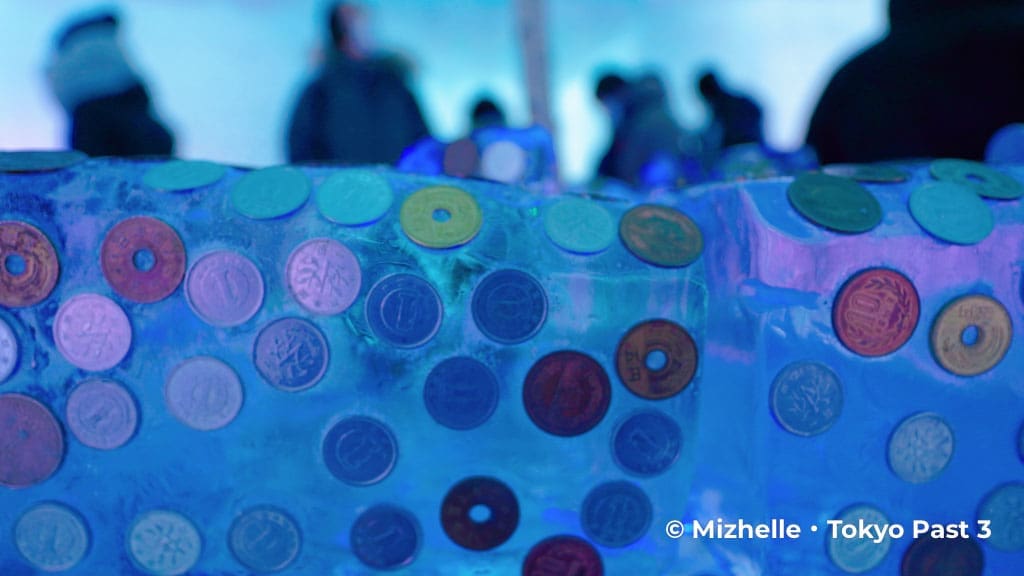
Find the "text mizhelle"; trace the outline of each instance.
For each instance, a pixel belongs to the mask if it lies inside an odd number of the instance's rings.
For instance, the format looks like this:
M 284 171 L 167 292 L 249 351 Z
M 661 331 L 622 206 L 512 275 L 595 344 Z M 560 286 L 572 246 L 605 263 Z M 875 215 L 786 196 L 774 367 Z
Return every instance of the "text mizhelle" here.
M 898 523 L 879 524 L 862 521 L 851 522 L 833 519 L 826 521 L 823 529 L 814 524 L 810 528 L 811 532 L 824 532 L 828 538 L 865 539 L 877 543 L 883 542 L 886 538 L 901 539 L 908 535 L 915 539 L 926 536 L 938 539 L 970 538 L 970 523 L 963 521 L 956 523 L 935 523 L 923 520 L 915 520 L 908 526 Z M 800 539 L 804 531 L 801 526 L 782 519 L 773 519 L 766 523 L 751 524 L 741 519 L 735 522 L 727 522 L 720 518 L 703 522 L 693 519 L 689 532 L 693 539 Z M 990 520 L 978 520 L 975 527 L 977 531 L 976 538 L 985 540 L 991 536 Z M 670 532 L 669 536 L 678 537 Z

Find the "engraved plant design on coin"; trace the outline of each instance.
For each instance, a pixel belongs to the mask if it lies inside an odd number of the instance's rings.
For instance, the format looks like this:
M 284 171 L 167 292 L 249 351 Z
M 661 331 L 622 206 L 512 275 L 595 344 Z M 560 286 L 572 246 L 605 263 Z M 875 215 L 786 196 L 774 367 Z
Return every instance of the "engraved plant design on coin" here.
M 48 572 L 66 571 L 74 567 L 84 558 L 88 550 L 90 539 L 88 530 L 84 521 L 79 514 L 66 506 L 56 503 L 43 503 L 35 506 L 24 513 L 16 524 L 14 531 L 14 538 L 17 549 L 28 562 L 38 569 Z
M 238 376 L 232 368 L 218 359 L 207 356 L 199 356 L 184 361 L 174 368 L 167 380 L 164 390 L 164 397 L 170 412 L 180 421 L 188 426 L 201 431 L 210 431 L 225 427 L 234 420 L 241 408 L 243 401 L 243 388 Z
M 60 353 L 72 364 L 84 370 L 95 371 L 107 370 L 119 364 L 129 351 L 131 343 L 132 331 L 127 315 L 115 302 L 101 295 L 85 293 L 77 295 L 65 302 L 59 309 L 53 324 L 54 340 Z
M 918 295 L 911 281 L 896 271 L 880 268 L 872 268 L 857 273 L 843 285 L 834 303 L 832 317 L 834 329 L 839 339 L 848 349 L 862 356 L 880 356 L 892 353 L 902 346 L 911 336 L 917 324 L 920 310 Z
M 341 243 L 328 238 L 314 238 L 303 243 L 291 253 L 286 266 L 286 271 L 289 290 L 303 307 L 313 313 L 327 315 L 338 314 L 349 308 L 358 295 L 361 284 L 361 271 L 358 261 L 353 253 Z
M 945 469 L 952 457 L 954 450 L 954 438 L 952 430 L 939 415 L 931 413 L 922 413 L 907 418 L 896 427 L 889 440 L 888 449 L 888 460 L 891 468 L 898 477 L 910 483 L 923 483 L 934 479 Z
M 178 513 L 162 510 L 154 510 L 144 514 L 137 519 L 129 531 L 127 545 L 132 558 L 140 569 L 156 576 L 176 576 L 185 573 L 195 565 L 200 557 L 202 546 L 201 537 L 192 522 Z
M 264 327 L 257 338 L 254 351 L 254 362 L 259 372 L 270 384 L 279 389 L 290 392 L 297 392 L 310 388 L 318 383 L 326 371 L 329 359 L 329 352 L 327 342 L 319 328 L 310 322 L 299 318 L 282 318 Z
M 771 391 L 771 405 L 772 411 L 780 425 L 789 432 L 802 436 L 813 436 L 827 431 L 840 416 L 843 405 L 843 392 L 841 383 L 833 371 L 823 364 L 812 362 L 797 362 L 788 365 L 781 370 L 774 380 Z
M 979 506 L 977 516 L 979 520 L 990 520 L 991 537 L 986 542 L 996 549 L 1008 552 L 1018 552 L 1024 549 L 1024 483 L 1005 483 L 991 491 L 984 499 Z
M 212 252 L 203 256 L 193 264 L 186 281 L 186 292 L 190 307 L 202 320 L 214 326 L 225 327 L 237 326 L 246 322 L 256 314 L 263 302 L 265 287 L 259 270 L 253 262 L 240 254 L 230 251 L 225 250 Z
M 262 505 L 247 509 L 234 521 L 230 529 L 228 538 L 230 549 L 237 560 L 251 570 L 261 573 L 277 572 L 283 570 L 293 563 L 299 554 L 302 542 L 302 537 L 298 526 L 292 517 L 284 510 L 272 506 Z

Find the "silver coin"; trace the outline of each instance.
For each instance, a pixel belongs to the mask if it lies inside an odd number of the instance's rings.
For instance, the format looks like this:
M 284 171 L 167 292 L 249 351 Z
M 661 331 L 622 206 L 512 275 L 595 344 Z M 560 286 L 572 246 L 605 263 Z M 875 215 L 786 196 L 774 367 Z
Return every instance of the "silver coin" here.
M 97 449 L 110 450 L 120 447 L 129 441 L 135 433 L 138 421 L 138 415 L 135 401 L 129 392 L 118 383 L 108 380 L 93 380 L 82 383 L 72 391 L 68 398 L 66 409 L 66 416 L 69 429 L 82 444 Z
M 353 253 L 338 241 L 328 238 L 314 238 L 299 245 L 290 255 L 286 267 L 287 282 L 290 291 L 299 303 L 307 310 L 315 314 L 331 315 L 340 313 L 349 308 L 358 295 L 361 284 L 361 270 L 358 261 Z
M 127 354 L 131 346 L 132 330 L 127 315 L 113 300 L 98 294 L 87 293 L 77 295 L 62 304 L 57 313 L 53 326 L 54 340 L 59 351 L 70 363 L 84 370 L 95 371 L 107 370 L 119 364 Z
M 1024 550 L 1024 484 L 1018 483 L 1008 483 L 998 487 L 988 494 L 980 504 L 977 515 L 979 520 L 989 520 L 991 535 L 986 542 L 995 548 L 1009 552 L 1016 552 Z
M 843 390 L 840 381 L 834 372 L 823 364 L 812 362 L 797 362 L 788 365 L 780 371 L 773 382 L 771 393 L 771 409 L 780 425 L 788 431 L 801 436 L 813 436 L 827 431 L 840 416 L 843 405 Z
M 202 549 L 201 537 L 192 522 L 180 514 L 164 510 L 153 510 L 142 515 L 136 519 L 129 531 L 126 544 L 131 557 L 138 567 L 150 574 L 157 576 L 176 576 L 185 573 L 198 562 Z
M 275 572 L 283 570 L 293 563 L 301 549 L 302 537 L 296 522 L 286 511 L 272 506 L 262 505 L 247 509 L 235 520 L 230 529 L 228 537 L 229 547 L 238 561 L 254 572 L 263 573 Z
M 23 514 L 15 526 L 14 535 L 16 547 L 24 558 L 35 568 L 48 572 L 66 571 L 74 567 L 84 558 L 89 548 L 90 538 L 85 522 L 78 513 L 63 505 L 55 503 L 42 503 L 33 507 Z
M 514 142 L 506 140 L 501 140 L 488 145 L 484 150 L 481 156 L 480 166 L 481 174 L 484 178 L 508 184 L 519 182 L 523 179 L 527 169 L 527 157 L 524 149 Z
M 243 388 L 238 376 L 232 368 L 216 358 L 205 356 L 200 356 L 183 361 L 173 370 L 165 385 L 164 392 L 165 401 L 171 413 L 184 424 L 197 430 L 208 431 L 225 427 L 234 420 L 241 408 L 243 400 Z
M 259 270 L 253 262 L 241 254 L 231 251 L 223 250 L 209 253 L 201 257 L 193 264 L 185 284 L 188 303 L 197 316 L 209 324 L 220 327 L 229 327 L 243 324 L 256 314 L 263 302 L 265 287 Z
M 887 533 L 881 542 L 876 543 L 872 538 L 846 538 L 842 536 L 827 539 L 827 548 L 830 559 L 838 567 L 848 573 L 862 573 L 870 570 L 882 563 L 890 548 L 892 542 Z M 872 506 L 864 504 L 857 504 L 844 509 L 836 518 L 846 524 L 857 525 L 861 520 L 866 525 L 884 525 L 889 523 L 889 519 L 879 510 Z
M 0 383 L 4 382 L 13 372 L 18 362 L 19 350 L 18 341 L 13 331 L 7 322 L 0 318 Z
M 954 450 L 954 435 L 948 424 L 938 414 L 922 413 L 907 418 L 896 427 L 888 442 L 888 459 L 890 467 L 897 476 L 910 483 L 923 483 L 934 479 L 945 469 L 952 457 Z

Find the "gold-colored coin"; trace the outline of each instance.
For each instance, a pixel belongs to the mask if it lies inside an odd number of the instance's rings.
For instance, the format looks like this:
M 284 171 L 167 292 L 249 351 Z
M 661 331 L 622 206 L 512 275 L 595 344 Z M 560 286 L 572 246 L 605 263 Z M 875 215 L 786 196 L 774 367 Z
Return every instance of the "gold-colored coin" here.
M 698 259 L 703 249 L 703 236 L 697 225 L 686 215 L 676 210 L 664 206 L 649 204 L 643 204 L 635 207 L 624 214 L 620 222 L 619 231 L 621 239 L 631 253 L 640 259 L 654 265 L 664 267 L 681 267 L 689 265 Z
M 948 303 L 941 311 L 931 327 L 931 349 L 938 363 L 949 372 L 963 376 L 975 376 L 988 371 L 1001 361 L 1008 349 L 1012 340 L 1012 324 L 1006 309 L 996 300 L 987 296 L 974 294 L 960 297 Z
M 400 222 L 404 232 L 413 241 L 428 248 L 448 248 L 465 244 L 474 238 L 481 228 L 483 216 L 478 204 L 472 196 L 461 189 L 449 186 L 435 186 L 422 189 L 409 196 L 404 202 L 400 211 Z

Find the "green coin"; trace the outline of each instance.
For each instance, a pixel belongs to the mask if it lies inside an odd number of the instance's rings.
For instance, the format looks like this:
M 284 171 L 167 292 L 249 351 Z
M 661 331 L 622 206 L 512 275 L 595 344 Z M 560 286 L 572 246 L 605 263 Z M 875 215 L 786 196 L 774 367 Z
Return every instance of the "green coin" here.
M 465 244 L 475 237 L 482 225 L 482 213 L 475 199 L 469 194 L 461 189 L 449 186 L 435 186 L 422 189 L 409 196 L 404 202 L 400 211 L 400 223 L 407 236 L 416 243 L 429 248 L 447 248 Z
M 860 182 L 879 183 L 894 183 L 903 182 L 908 179 L 908 174 L 899 168 L 881 164 L 833 164 L 822 167 L 822 172 L 830 176 L 843 177 Z
M 872 193 L 859 184 L 850 179 L 816 173 L 807 173 L 796 177 L 789 187 L 787 193 L 790 202 L 797 211 L 808 220 L 822 227 L 841 233 L 861 233 L 871 230 L 881 222 L 882 217 L 881 206 Z
M 80 151 L 72 150 L 30 150 L 28 151 L 20 151 L 0 152 L 0 172 L 37 172 L 59 170 L 69 167 L 85 160 L 89 157 Z
M 334 173 L 317 189 L 316 204 L 321 214 L 330 221 L 347 226 L 356 226 L 370 223 L 382 217 L 392 205 L 394 196 L 390 185 L 384 177 L 370 170 L 356 169 Z
M 909 199 L 909 206 L 911 214 L 921 227 L 931 234 L 943 240 L 957 244 L 975 244 L 987 237 L 993 229 L 994 222 L 990 207 L 970 188 L 950 182 L 937 182 L 924 185 L 914 190 Z
M 605 250 L 614 242 L 616 233 L 615 221 L 607 210 L 596 202 L 580 198 L 566 197 L 549 206 L 544 212 L 543 216 L 545 231 L 553 243 L 566 251 L 583 254 L 592 254 Z
M 228 170 L 222 165 L 208 161 L 172 160 L 154 167 L 147 171 L 143 178 L 143 183 L 150 188 L 171 192 L 194 189 L 212 184 L 220 180 Z
M 281 166 L 258 169 L 246 174 L 238 180 L 231 192 L 231 200 L 236 210 L 247 217 L 255 219 L 270 219 L 286 215 L 300 208 L 310 196 L 310 183 L 304 174 L 297 169 Z
M 930 170 L 933 177 L 939 180 L 956 183 L 967 187 L 984 197 L 996 199 L 1016 199 L 1024 196 L 1024 186 L 1011 177 L 979 162 L 956 159 L 940 159 L 931 163 Z

